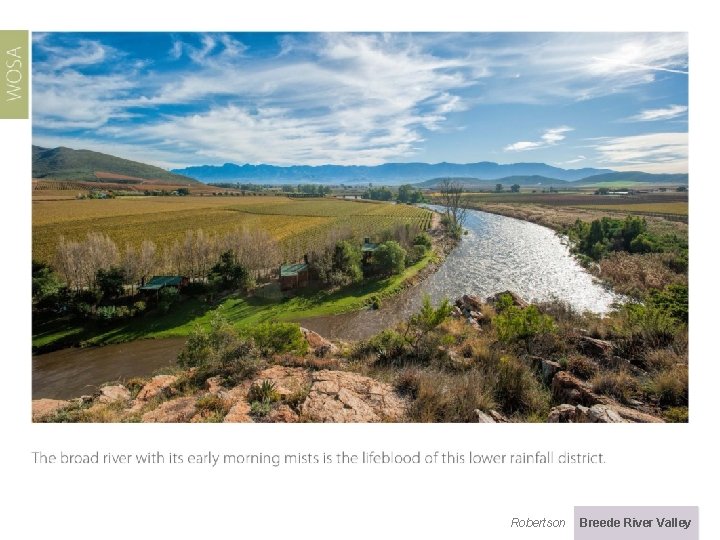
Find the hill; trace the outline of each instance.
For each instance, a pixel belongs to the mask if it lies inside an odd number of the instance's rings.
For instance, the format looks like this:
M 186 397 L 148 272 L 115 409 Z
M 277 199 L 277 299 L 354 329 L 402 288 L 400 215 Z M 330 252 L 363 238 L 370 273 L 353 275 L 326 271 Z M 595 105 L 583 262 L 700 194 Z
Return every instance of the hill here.
M 146 164 L 88 150 L 76 150 L 64 147 L 59 147 L 50 149 L 32 145 L 32 176 L 37 179 L 91 181 L 111 181 L 117 183 L 141 183 L 149 180 L 154 183 L 183 184 L 193 184 L 198 182 L 194 179 L 169 172 L 161 168 Z
M 608 169 L 564 169 L 541 163 L 528 163 L 500 164 L 492 162 L 484 162 L 461 164 L 443 162 L 434 164 L 424 163 L 389 163 L 373 166 L 353 166 L 331 165 L 309 166 L 305 165 L 285 166 L 277 166 L 264 164 L 252 165 L 248 164 L 240 165 L 229 163 L 220 166 L 204 165 L 172 170 L 172 172 L 185 175 L 206 182 L 242 181 L 273 184 L 306 182 L 313 183 L 383 183 L 388 185 L 419 182 L 444 177 L 479 179 L 486 181 L 503 179 L 515 176 L 521 177 L 538 176 L 561 181 L 570 181 L 579 180 L 588 176 L 613 172 Z
M 465 178 L 461 177 L 441 178 L 435 178 L 415 184 L 420 187 L 436 188 L 445 180 L 450 180 L 459 183 L 465 187 L 471 189 L 494 189 L 497 183 L 501 183 L 506 188 L 514 184 L 518 184 L 522 186 L 540 186 L 567 187 L 570 183 L 566 181 L 539 175 L 534 175 L 526 176 L 514 175 L 491 180 L 486 180 L 478 178 Z
M 654 174 L 637 171 L 629 171 L 627 172 L 615 172 L 593 175 L 574 182 L 575 185 L 588 185 L 593 184 L 626 182 L 657 183 L 687 184 L 689 177 L 688 173 L 666 174 Z

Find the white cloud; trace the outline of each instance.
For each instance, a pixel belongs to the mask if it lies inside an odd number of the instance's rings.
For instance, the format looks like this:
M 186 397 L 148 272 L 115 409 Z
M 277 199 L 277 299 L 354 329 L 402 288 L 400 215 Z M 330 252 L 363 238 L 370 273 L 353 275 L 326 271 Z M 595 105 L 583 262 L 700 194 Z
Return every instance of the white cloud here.
M 671 105 L 665 108 L 651 109 L 643 110 L 638 114 L 631 117 L 627 120 L 634 121 L 650 121 L 669 120 L 680 116 L 688 111 L 688 107 L 681 105 Z
M 566 126 L 561 126 L 559 127 L 547 129 L 540 137 L 540 141 L 521 141 L 510 144 L 504 147 L 504 151 L 526 151 L 555 145 L 566 138 L 565 133 L 573 130 L 573 128 Z
M 560 165 L 569 165 L 577 163 L 579 163 L 586 160 L 587 159 L 584 155 L 580 155 L 575 158 L 562 162 L 557 163 Z
M 669 173 L 686 173 L 688 169 L 688 133 L 671 132 L 669 133 L 658 133 L 603 139 L 594 147 L 599 155 L 599 161 L 602 165 L 618 170 L 640 170 L 646 172 Z

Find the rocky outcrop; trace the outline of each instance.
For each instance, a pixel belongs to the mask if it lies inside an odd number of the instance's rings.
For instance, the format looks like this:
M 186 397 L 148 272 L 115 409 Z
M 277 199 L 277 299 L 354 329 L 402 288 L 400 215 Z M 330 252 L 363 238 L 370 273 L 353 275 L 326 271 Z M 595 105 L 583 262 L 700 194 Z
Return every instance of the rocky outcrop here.
M 301 327 L 300 329 L 304 336 L 310 348 L 315 355 L 319 357 L 331 356 L 338 353 L 339 351 L 338 347 L 328 340 L 324 338 L 314 331 Z
M 95 399 L 96 403 L 107 404 L 119 402 L 124 403 L 130 401 L 131 395 L 128 389 L 121 385 L 109 385 L 101 388 L 99 394 Z
M 268 414 L 265 419 L 267 422 L 278 423 L 294 423 L 299 421 L 299 415 L 286 404 L 282 404 L 271 410 Z
M 283 400 L 291 396 L 306 393 L 311 382 L 311 378 L 307 370 L 300 368 L 277 366 L 273 366 L 258 373 L 252 384 L 260 384 L 267 379 L 275 385 L 275 390 Z
M 609 341 L 597 339 L 586 336 L 581 336 L 580 339 L 579 347 L 582 352 L 590 356 L 598 358 L 607 358 L 611 357 L 614 349 L 613 343 Z
M 171 423 L 176 423 L 189 422 L 195 415 L 197 411 L 195 404 L 197 399 L 192 396 L 188 397 L 183 397 L 162 403 L 155 409 L 144 414 L 142 417 L 142 422 Z
M 38 399 L 32 401 L 32 420 L 35 422 L 44 420 L 53 415 L 60 410 L 71 405 L 71 402 L 63 400 L 47 399 Z
M 407 401 L 396 394 L 391 386 L 371 378 L 348 372 L 323 370 L 313 374 L 312 378 L 313 382 L 308 396 L 301 406 L 301 414 L 310 421 L 319 422 L 398 422 L 404 418 L 407 405 Z
M 173 375 L 159 375 L 152 378 L 140 391 L 136 397 L 135 402 L 138 403 L 145 403 L 156 397 L 163 395 L 167 395 L 171 385 L 177 381 L 177 377 Z
M 593 392 L 589 384 L 583 381 L 566 371 L 560 371 L 555 374 L 552 380 L 551 388 L 555 401 L 561 403 L 568 403 L 574 405 L 579 404 L 590 406 L 600 402 L 601 400 L 599 396 Z

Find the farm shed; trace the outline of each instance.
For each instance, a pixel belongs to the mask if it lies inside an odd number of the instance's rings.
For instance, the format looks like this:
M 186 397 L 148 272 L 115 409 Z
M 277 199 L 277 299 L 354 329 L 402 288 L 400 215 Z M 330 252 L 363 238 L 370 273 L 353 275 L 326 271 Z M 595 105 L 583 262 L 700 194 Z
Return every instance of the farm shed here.
M 153 276 L 150 280 L 139 288 L 138 290 L 146 293 L 155 292 L 157 295 L 163 289 L 167 287 L 172 287 L 179 290 L 188 285 L 189 279 L 184 276 Z
M 362 246 L 362 258 L 363 264 L 371 264 L 372 260 L 373 253 L 376 251 L 380 244 L 370 242 L 370 238 L 366 237 Z
M 282 265 L 280 268 L 280 282 L 281 290 L 288 290 L 305 286 L 308 284 L 309 278 L 309 265 L 304 262 L 302 263 L 298 263 Z

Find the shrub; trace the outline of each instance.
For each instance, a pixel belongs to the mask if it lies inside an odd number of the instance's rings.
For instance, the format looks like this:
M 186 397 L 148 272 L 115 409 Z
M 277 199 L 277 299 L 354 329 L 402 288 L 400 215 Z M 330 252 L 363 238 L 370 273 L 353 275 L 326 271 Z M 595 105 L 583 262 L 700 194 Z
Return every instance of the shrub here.
M 219 314 L 215 314 L 211 321 L 209 331 L 197 325 L 189 336 L 184 347 L 179 354 L 177 361 L 180 366 L 185 368 L 190 367 L 225 366 L 233 362 L 239 361 L 252 352 L 252 343 L 240 337 L 229 322 Z
M 408 252 L 406 258 L 407 265 L 411 266 L 415 264 L 423 258 L 427 254 L 428 248 L 423 245 L 414 245 Z
M 648 391 L 658 402 L 661 406 L 688 406 L 689 386 L 688 370 L 686 366 L 673 366 L 673 367 L 659 372 L 652 377 L 648 384 Z
M 209 415 L 222 418 L 226 415 L 229 410 L 228 403 L 217 395 L 208 394 L 199 398 L 196 402 L 196 407 L 203 416 Z
M 146 309 L 146 303 L 143 301 L 138 301 L 134 302 L 133 307 L 134 314 L 138 314 L 143 313 Z
M 586 357 L 580 356 L 574 356 L 567 360 L 567 370 L 574 375 L 582 379 L 586 380 L 590 379 L 596 375 L 598 371 L 598 367 L 596 363 Z
M 274 354 L 289 353 L 304 354 L 308 351 L 308 344 L 303 335 L 298 324 L 294 323 L 266 322 L 258 325 L 251 329 L 246 331 L 245 334 L 252 338 L 255 345 L 265 357 Z
M 550 316 L 542 314 L 536 306 L 532 305 L 522 308 L 513 305 L 505 308 L 500 308 L 500 312 L 493 321 L 498 333 L 498 338 L 504 342 L 511 342 L 524 340 L 528 349 L 530 348 L 530 342 L 533 337 L 543 334 L 553 333 L 557 330 L 553 320 Z
M 475 410 L 487 411 L 492 409 L 496 406 L 492 396 L 492 390 L 478 371 L 472 371 L 456 374 L 450 374 L 439 371 L 427 371 L 419 372 L 416 381 L 409 380 L 411 390 L 416 395 L 409 407 L 408 414 L 411 419 L 418 422 L 477 422 L 478 418 Z
M 521 360 L 513 356 L 502 356 L 488 375 L 493 381 L 494 398 L 503 411 L 507 414 L 538 412 L 546 410 L 548 403 L 547 393 L 543 391 L 540 384 L 529 367 Z
M 272 403 L 280 400 L 280 394 L 277 392 L 275 383 L 268 379 L 266 379 L 261 382 L 253 384 L 250 388 L 248 395 L 248 401 L 253 402 Z
M 373 253 L 373 266 L 376 272 L 382 275 L 399 274 L 405 270 L 407 252 L 396 241 L 386 241 L 379 246 Z
M 633 304 L 625 304 L 624 309 L 624 322 L 623 329 L 627 337 L 646 346 L 661 347 L 672 343 L 675 335 L 678 330 L 678 322 L 665 310 L 653 305 Z
M 417 235 L 413 240 L 413 246 L 423 246 L 427 249 L 430 249 L 432 246 L 432 242 L 430 236 L 426 233 L 422 233 Z
M 98 270 L 96 274 L 96 285 L 104 298 L 116 298 L 124 294 L 125 273 L 121 268 L 115 267 L 110 267 L 112 268 Z
M 180 297 L 179 292 L 176 288 L 172 287 L 166 287 L 160 290 L 159 296 L 159 300 L 158 305 L 160 311 L 164 313 L 168 312 L 170 308 Z
M 665 419 L 669 422 L 674 423 L 687 423 L 689 420 L 688 407 L 671 407 L 664 412 Z
M 591 385 L 594 392 L 600 393 L 614 398 L 622 402 L 627 403 L 638 388 L 637 382 L 627 371 L 621 370 L 614 372 L 603 372 L 594 377 L 591 381 Z

